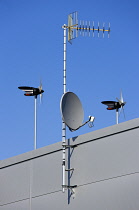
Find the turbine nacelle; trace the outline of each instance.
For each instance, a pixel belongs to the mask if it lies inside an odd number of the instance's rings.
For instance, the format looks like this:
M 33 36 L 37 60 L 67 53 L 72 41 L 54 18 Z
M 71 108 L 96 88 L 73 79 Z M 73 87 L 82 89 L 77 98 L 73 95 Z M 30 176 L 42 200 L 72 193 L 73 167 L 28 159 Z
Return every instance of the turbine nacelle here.
M 119 108 L 123 108 L 123 107 L 126 103 L 127 102 L 121 103 L 118 101 L 119 102 L 115 101 L 102 101 L 101 103 L 108 106 L 107 109 L 108 110 L 114 110 L 114 109 L 118 110 Z
M 43 89 L 42 91 L 42 86 L 41 86 L 38 88 L 31 87 L 25 86 L 19 86 L 21 87 L 17 87 L 26 93 L 23 95 L 28 96 L 37 96 L 43 93 L 44 91 Z
M 120 99 L 116 98 L 118 100 L 116 101 L 102 101 L 101 103 L 105 105 L 107 105 L 107 110 L 116 110 L 117 116 L 116 115 L 117 120 L 116 118 L 117 125 L 118 123 L 118 118 L 119 112 L 118 114 L 120 107 L 122 111 L 123 110 L 124 117 L 125 117 L 124 110 L 124 104 L 125 106 L 126 102 L 124 102 L 122 94 L 122 90 L 121 93 Z

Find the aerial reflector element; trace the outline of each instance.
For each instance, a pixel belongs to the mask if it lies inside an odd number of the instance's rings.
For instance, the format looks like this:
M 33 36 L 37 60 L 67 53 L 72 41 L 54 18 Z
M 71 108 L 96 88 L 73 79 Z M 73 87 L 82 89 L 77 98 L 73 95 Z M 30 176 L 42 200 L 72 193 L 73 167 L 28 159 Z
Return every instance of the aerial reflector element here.
M 74 12 L 68 15 L 68 28 L 67 26 L 68 30 L 68 41 L 70 41 L 78 36 L 77 27 L 78 25 L 77 12 Z M 76 33 L 75 30 L 74 29 L 76 29 Z

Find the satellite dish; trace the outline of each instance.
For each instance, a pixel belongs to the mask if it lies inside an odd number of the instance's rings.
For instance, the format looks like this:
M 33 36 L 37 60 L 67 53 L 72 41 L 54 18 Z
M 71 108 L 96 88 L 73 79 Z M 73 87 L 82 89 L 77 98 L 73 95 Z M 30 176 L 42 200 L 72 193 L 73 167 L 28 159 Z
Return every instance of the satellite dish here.
M 89 120 L 83 123 L 84 116 L 84 112 L 82 106 L 82 105 L 77 95 L 72 92 L 67 92 L 61 97 L 60 107 L 62 118 L 65 124 L 69 127 L 70 131 L 74 131 L 79 129 L 81 127 L 88 123 L 90 128 L 91 126 L 92 128 L 95 117 L 91 116 L 89 116 Z
M 80 127 L 82 126 L 83 121 L 84 117 L 84 113 L 81 102 L 80 101 L 77 95 L 72 92 L 67 92 L 62 96 L 60 104 L 60 108 L 62 116 L 62 118 L 64 122 L 69 128 L 71 130 L 76 130 Z

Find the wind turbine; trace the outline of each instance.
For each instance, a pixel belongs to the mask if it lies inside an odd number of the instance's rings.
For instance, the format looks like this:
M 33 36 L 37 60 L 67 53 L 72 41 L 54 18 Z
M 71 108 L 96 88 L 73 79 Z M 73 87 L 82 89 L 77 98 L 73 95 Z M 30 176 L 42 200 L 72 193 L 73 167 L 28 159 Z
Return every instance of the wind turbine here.
M 42 94 L 44 91 L 42 88 L 42 84 L 40 81 L 40 86 L 37 88 L 26 86 L 22 86 L 18 87 L 19 89 L 25 92 L 24 95 L 27 96 L 34 96 L 35 102 L 34 121 L 34 149 L 36 149 L 37 145 L 37 96 L 40 95 L 40 99 L 42 98 Z
M 123 114 L 124 112 L 124 106 L 126 103 L 125 101 L 124 103 L 123 94 L 122 96 L 122 92 L 121 90 L 120 99 L 116 98 L 118 100 L 116 101 L 102 101 L 101 103 L 108 106 L 107 109 L 108 110 L 114 110 L 115 108 L 116 112 L 116 124 L 120 123 L 118 122 L 119 120 L 119 113 L 120 115 L 119 110 L 119 109 L 123 110 Z

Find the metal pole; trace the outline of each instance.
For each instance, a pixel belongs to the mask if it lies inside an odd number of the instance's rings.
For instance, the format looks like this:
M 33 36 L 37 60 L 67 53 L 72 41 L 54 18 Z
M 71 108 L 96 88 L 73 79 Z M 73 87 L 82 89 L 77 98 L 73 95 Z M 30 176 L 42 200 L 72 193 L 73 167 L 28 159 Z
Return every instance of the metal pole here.
M 64 27 L 64 63 L 63 76 L 63 81 L 64 79 L 63 84 L 63 92 L 66 93 L 66 30 L 67 28 L 65 24 L 64 25 L 63 29 Z
M 66 150 L 65 152 L 66 148 L 66 126 L 63 120 L 62 122 L 62 145 L 63 149 L 62 160 L 62 190 L 64 194 L 65 190 L 65 154 Z M 64 88 L 63 92 L 65 95 L 66 91 L 66 26 L 65 23 L 63 27 L 64 31 L 64 62 L 63 77 L 63 90 Z
M 120 123 L 118 121 L 119 116 L 117 115 L 119 115 L 118 110 L 117 108 L 116 111 L 116 124 Z
M 34 96 L 35 100 L 35 104 L 34 115 L 34 150 L 36 150 L 37 144 L 37 95 Z

